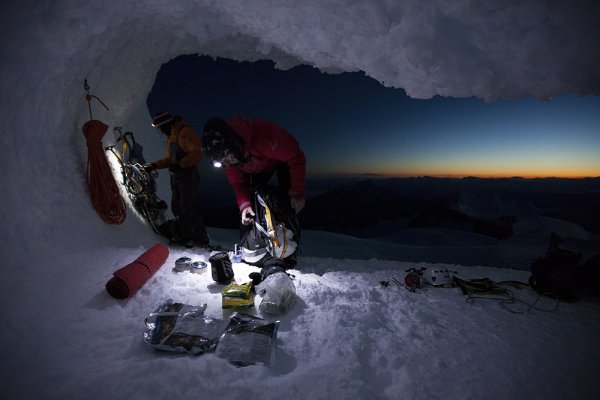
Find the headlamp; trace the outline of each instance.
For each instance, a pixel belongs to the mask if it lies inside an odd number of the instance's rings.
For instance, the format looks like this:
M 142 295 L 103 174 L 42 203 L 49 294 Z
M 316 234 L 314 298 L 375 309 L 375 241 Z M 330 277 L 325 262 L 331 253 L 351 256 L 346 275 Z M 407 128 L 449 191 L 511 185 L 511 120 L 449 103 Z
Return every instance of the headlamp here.
M 213 161 L 213 166 L 217 168 L 221 168 L 222 167 L 222 163 L 219 161 L 215 161 L 217 160 Z
M 151 126 L 155 128 L 159 128 L 164 125 L 168 123 L 171 123 L 174 119 L 172 115 L 170 113 L 166 112 L 162 112 L 157 115 L 153 118 L 153 123 L 152 121 Z

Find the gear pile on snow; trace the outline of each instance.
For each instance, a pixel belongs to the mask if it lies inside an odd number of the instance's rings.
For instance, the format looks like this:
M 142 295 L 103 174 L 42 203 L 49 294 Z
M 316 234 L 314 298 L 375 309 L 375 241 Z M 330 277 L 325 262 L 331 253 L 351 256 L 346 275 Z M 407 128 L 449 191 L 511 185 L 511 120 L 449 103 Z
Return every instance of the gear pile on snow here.
M 113 156 L 120 166 L 121 178 L 121 184 L 125 189 L 133 207 L 144 219 L 156 233 L 169 238 L 173 235 L 172 231 L 176 228 L 177 220 L 167 218 L 167 203 L 158 197 L 156 191 L 157 187 L 155 179 L 159 176 L 157 172 L 146 169 L 142 163 L 144 159 L 141 146 L 136 142 L 132 132 L 128 131 L 123 133 L 121 127 L 115 127 L 116 141 L 121 143 L 120 151 L 115 150 L 116 145 L 105 146 L 105 152 Z

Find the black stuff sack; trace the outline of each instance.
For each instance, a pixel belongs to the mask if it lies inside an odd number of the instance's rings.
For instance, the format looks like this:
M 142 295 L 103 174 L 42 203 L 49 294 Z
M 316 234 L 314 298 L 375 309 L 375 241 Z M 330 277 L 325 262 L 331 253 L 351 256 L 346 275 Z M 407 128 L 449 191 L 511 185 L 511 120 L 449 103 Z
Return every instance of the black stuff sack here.
M 212 279 L 216 282 L 220 284 L 228 284 L 234 279 L 234 274 L 231 261 L 227 252 L 219 252 L 209 257 L 209 261 L 211 266 Z
M 546 255 L 533 261 L 531 268 L 532 274 L 529 279 L 529 284 L 537 293 L 558 298 L 563 301 L 569 302 L 576 301 L 580 284 L 580 262 L 583 254 L 560 248 L 559 244 L 564 241 L 556 234 L 552 233 L 549 247 Z

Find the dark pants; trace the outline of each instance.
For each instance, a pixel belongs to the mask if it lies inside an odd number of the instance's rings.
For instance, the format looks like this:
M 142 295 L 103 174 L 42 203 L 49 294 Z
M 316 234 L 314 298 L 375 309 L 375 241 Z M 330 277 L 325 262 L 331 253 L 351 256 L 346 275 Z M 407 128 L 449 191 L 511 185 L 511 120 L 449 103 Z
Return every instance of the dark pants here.
M 199 189 L 200 177 L 196 168 L 191 168 L 183 169 L 176 173 L 171 173 L 171 188 L 172 192 L 171 205 L 173 214 L 178 218 L 179 224 L 179 230 L 178 235 L 180 239 L 184 241 L 191 240 L 200 244 L 208 244 L 209 240 L 206 230 L 204 220 L 200 210 L 200 196 Z

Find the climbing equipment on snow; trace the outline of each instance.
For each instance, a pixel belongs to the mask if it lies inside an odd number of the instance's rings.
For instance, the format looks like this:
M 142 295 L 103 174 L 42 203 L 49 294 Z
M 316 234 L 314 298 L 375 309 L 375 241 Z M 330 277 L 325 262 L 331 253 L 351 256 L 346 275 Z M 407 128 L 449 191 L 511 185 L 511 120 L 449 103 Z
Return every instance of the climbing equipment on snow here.
M 467 296 L 466 302 L 471 304 L 477 299 L 483 299 L 499 301 L 500 305 L 511 313 L 524 314 L 532 310 L 551 312 L 558 310 L 558 299 L 555 295 L 556 304 L 552 307 L 545 307 L 543 308 L 538 305 L 543 295 L 539 294 L 536 300 L 530 303 L 516 297 L 512 290 L 508 287 L 519 289 L 530 287 L 527 283 L 511 280 L 500 281 L 496 282 L 486 278 L 472 279 L 468 280 L 457 277 L 455 271 L 437 267 L 433 268 L 413 268 L 406 269 L 404 283 L 393 277 L 388 281 L 384 280 L 379 282 L 382 287 L 389 287 L 390 281 L 413 292 L 424 283 L 437 288 L 447 287 L 445 288 L 459 287 L 463 294 Z M 518 310 L 513 305 L 518 303 L 525 305 L 526 309 Z
M 424 283 L 434 286 L 439 287 L 452 287 L 454 282 L 453 279 L 453 273 L 447 269 L 438 267 L 430 268 L 423 269 L 421 275 Z
M 414 292 L 416 291 L 416 289 L 421 287 L 421 279 L 423 272 L 423 268 L 417 270 L 416 268 L 411 268 L 407 270 L 405 275 L 404 282 L 409 291 Z
M 463 294 L 467 296 L 466 302 L 472 304 L 476 299 L 497 300 L 503 308 L 512 313 L 521 314 L 525 314 L 532 310 L 547 312 L 553 312 L 557 310 L 559 305 L 559 300 L 555 297 L 556 302 L 553 308 L 542 308 L 537 305 L 542 298 L 541 294 L 537 296 L 536 300 L 531 303 L 521 300 L 514 295 L 513 291 L 505 286 L 520 289 L 530 286 L 524 282 L 509 280 L 496 282 L 486 278 L 464 280 L 455 276 L 454 281 L 461 290 Z M 517 310 L 509 306 L 517 303 L 525 304 L 528 307 L 522 310 Z

